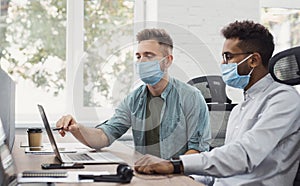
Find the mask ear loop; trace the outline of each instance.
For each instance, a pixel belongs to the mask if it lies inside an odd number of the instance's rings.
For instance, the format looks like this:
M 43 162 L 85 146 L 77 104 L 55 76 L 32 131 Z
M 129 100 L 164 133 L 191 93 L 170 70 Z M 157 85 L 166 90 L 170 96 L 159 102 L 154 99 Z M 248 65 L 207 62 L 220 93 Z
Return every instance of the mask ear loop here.
M 168 55 L 164 57 L 158 62 L 161 63 L 165 63 L 164 60 L 170 55 Z M 166 68 L 164 68 L 163 72 L 166 73 Z
M 164 57 L 159 61 L 159 63 L 164 62 L 164 61 L 166 58 L 167 56 L 168 58 L 168 55 Z
M 237 66 L 249 59 L 249 58 L 253 56 L 253 54 L 251 54 L 248 56 L 240 62 L 237 64 Z M 252 73 L 254 69 L 255 68 L 252 68 L 248 75 L 250 76 Z
M 248 56 L 240 62 L 236 65 L 239 65 L 247 60 L 254 55 L 252 54 L 251 54 Z
M 250 76 L 252 73 L 255 67 L 253 67 L 249 73 L 248 75 Z

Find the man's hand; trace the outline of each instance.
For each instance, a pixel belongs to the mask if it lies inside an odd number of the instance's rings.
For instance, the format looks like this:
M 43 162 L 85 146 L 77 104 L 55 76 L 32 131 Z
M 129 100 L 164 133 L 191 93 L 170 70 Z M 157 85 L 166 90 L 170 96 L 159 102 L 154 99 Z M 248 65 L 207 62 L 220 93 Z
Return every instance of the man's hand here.
M 78 131 L 78 127 L 79 127 L 76 121 L 71 115 L 66 115 L 68 116 L 64 116 L 57 121 L 56 126 L 58 128 L 62 128 L 59 132 L 61 136 L 65 136 L 66 132 L 64 131 L 76 132 Z
M 159 158 L 155 156 L 149 155 L 148 154 L 144 156 L 135 163 L 135 170 L 140 173 L 149 174 L 172 174 L 174 170 L 172 163 L 170 161 Z
M 96 149 L 100 149 L 109 145 L 108 137 L 106 135 L 101 129 L 86 127 L 85 126 L 78 123 L 77 122 L 71 115 L 63 116 L 63 117 L 57 121 L 56 126 L 58 128 L 62 128 L 59 132 L 61 136 L 65 136 L 66 132 L 71 132 L 74 137 L 82 143 L 92 148 Z
M 186 151 L 184 155 L 192 154 L 196 154 L 200 153 L 200 151 L 192 149 L 191 149 L 187 151 Z

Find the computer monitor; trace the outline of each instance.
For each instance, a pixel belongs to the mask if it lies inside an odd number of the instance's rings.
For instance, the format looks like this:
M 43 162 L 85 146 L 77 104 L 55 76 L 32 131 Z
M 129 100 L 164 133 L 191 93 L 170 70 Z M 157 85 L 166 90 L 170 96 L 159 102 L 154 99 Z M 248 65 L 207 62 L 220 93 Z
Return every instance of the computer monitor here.
M 5 71 L 3 71 L 0 66 L 0 116 L 3 126 L 6 137 L 6 141 L 5 141 L 11 152 L 14 143 L 15 133 L 15 84 L 14 82 Z
M 17 174 L 15 165 L 14 160 L 10 151 L 5 143 L 5 136 L 4 129 L 0 120 L 0 185 L 11 186 L 16 186 L 17 184 Z

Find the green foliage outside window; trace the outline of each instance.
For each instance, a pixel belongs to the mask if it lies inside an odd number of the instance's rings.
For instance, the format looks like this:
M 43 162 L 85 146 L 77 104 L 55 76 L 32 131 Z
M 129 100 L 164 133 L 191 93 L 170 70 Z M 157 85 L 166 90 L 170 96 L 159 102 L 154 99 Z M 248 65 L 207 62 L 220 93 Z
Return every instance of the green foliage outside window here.
M 0 23 L 6 27 L 0 27 L 1 35 L 0 57 L 1 65 L 6 67 L 6 71 L 17 79 L 21 78 L 32 81 L 36 87 L 42 88 L 56 96 L 60 94 L 65 87 L 66 83 L 66 15 L 67 11 L 66 6 L 66 0 L 35 0 L 25 1 L 20 4 L 12 0 L 7 2 L 7 7 L 1 6 L 1 12 L 6 9 L 6 15 L 1 15 Z M 101 42 L 101 55 L 89 56 L 89 60 L 84 63 L 84 106 L 102 106 L 94 98 L 98 96 L 103 96 L 112 102 L 111 89 L 110 79 L 105 76 L 109 74 L 119 78 L 126 73 L 126 77 L 121 79 L 124 83 L 128 83 L 132 77 L 132 53 L 128 49 L 115 51 L 117 46 L 111 47 L 110 43 L 115 40 L 114 36 L 132 35 L 132 28 L 126 26 L 120 27 L 124 25 L 132 24 L 133 14 L 133 0 L 84 0 L 84 11 L 85 50 L 97 52 L 100 46 L 96 44 Z M 115 63 L 109 64 L 107 59 L 100 56 L 112 56 L 119 59 Z M 104 65 L 112 65 L 112 71 L 106 72 L 103 68 Z M 129 90 L 128 88 L 120 91 L 126 94 Z
M 18 4 L 13 1 L 11 1 L 8 6 L 6 19 L 4 20 L 6 25 L 5 36 L 1 41 L 2 45 L 1 59 L 2 63 L 7 63 L 7 70 L 15 79 L 22 78 L 31 80 L 37 87 L 42 87 L 56 95 L 64 88 L 65 82 L 65 74 L 66 28 L 66 1 L 25 1 L 21 4 Z M 45 67 L 49 67 L 52 65 L 58 66 L 58 71 L 51 70 Z M 55 61 L 55 64 L 51 64 L 51 61 Z
M 133 52 L 131 47 L 122 46 L 118 43 L 121 38 L 130 38 L 127 40 L 133 42 L 133 0 L 113 0 L 102 0 L 100 1 L 85 1 L 85 16 L 84 25 L 86 34 L 85 35 L 85 50 L 87 54 L 87 59 L 83 61 L 84 63 L 84 106 L 103 106 L 109 100 L 109 104 L 116 105 L 130 90 L 131 81 L 133 76 Z M 116 91 L 124 96 L 117 97 L 112 95 L 112 91 Z M 117 90 L 113 90 L 114 86 L 118 86 Z

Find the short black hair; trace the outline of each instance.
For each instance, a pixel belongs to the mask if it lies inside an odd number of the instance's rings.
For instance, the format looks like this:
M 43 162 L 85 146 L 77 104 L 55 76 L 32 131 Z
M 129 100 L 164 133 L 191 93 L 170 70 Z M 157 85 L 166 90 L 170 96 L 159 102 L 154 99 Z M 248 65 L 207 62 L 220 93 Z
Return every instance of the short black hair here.
M 169 49 L 170 51 L 171 52 L 173 48 L 173 41 L 169 34 L 163 29 L 151 28 L 153 29 L 145 29 L 139 32 L 136 37 L 139 44 L 141 41 L 148 40 L 153 40 L 157 41 L 160 45 L 165 46 L 165 48 Z M 170 53 L 167 51 L 163 51 L 167 54 Z
M 262 62 L 265 67 L 269 67 L 268 66 L 269 61 L 272 56 L 274 49 L 274 45 L 273 36 L 266 27 L 258 23 L 254 23 L 253 21 L 246 20 L 244 21 L 236 21 L 230 24 L 222 29 L 221 32 L 226 39 L 234 39 L 236 38 L 240 40 L 238 47 L 245 52 L 257 52 L 261 55 L 262 59 Z

